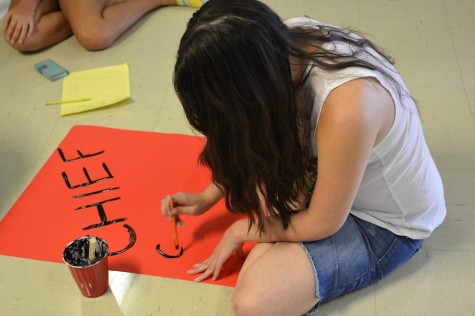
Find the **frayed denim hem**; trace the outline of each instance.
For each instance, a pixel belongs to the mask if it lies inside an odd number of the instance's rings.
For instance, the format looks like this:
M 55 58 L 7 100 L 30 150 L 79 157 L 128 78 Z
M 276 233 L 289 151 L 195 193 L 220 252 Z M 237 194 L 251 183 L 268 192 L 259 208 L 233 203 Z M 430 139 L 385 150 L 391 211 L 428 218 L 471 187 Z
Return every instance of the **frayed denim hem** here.
M 304 246 L 302 242 L 298 244 L 303 248 L 309 259 L 314 273 L 315 283 L 316 283 L 315 292 L 315 296 L 318 302 L 317 303 L 311 310 L 304 314 L 304 316 L 308 316 L 312 314 L 313 313 L 317 312 L 321 302 L 319 292 L 319 286 L 318 282 L 317 273 L 315 266 L 315 264 L 307 248 Z

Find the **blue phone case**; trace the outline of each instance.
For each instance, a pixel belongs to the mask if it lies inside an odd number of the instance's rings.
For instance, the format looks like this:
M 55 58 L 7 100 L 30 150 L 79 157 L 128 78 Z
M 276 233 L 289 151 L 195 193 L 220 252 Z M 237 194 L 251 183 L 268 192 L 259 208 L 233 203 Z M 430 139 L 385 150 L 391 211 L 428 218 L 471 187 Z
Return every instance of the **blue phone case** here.
M 67 70 L 56 63 L 50 59 L 47 59 L 42 61 L 35 64 L 35 69 L 41 74 L 52 81 L 57 80 L 66 76 L 69 74 L 68 70 Z

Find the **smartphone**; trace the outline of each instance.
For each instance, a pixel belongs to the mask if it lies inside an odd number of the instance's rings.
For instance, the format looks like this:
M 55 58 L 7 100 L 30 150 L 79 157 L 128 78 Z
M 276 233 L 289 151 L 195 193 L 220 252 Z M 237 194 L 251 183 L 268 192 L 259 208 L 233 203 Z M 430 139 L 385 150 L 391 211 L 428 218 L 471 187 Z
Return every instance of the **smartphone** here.
M 42 61 L 35 64 L 35 69 L 41 74 L 50 80 L 54 81 L 64 77 L 68 75 L 69 73 L 70 72 L 50 59 L 47 59 Z

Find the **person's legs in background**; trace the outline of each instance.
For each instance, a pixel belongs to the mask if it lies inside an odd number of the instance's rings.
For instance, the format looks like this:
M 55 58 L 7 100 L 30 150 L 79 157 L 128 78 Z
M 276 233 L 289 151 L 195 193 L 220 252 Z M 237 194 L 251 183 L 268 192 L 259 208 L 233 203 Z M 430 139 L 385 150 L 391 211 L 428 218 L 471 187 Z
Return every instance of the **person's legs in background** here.
M 60 0 L 61 9 L 67 20 L 70 24 L 74 34 L 81 45 L 88 50 L 94 51 L 104 49 L 109 47 L 127 30 L 147 13 L 159 7 L 181 5 L 187 5 L 195 7 L 201 6 L 201 0 L 95 0 L 84 0 L 78 1 Z

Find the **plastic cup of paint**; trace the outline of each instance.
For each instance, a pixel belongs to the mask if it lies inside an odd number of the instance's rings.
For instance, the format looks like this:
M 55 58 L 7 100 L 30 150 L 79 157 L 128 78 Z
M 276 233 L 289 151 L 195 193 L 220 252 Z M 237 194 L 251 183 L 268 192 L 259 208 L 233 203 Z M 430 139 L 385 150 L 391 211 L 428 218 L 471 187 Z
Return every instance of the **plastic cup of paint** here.
M 83 295 L 90 298 L 99 297 L 107 291 L 108 287 L 108 245 L 102 238 L 86 236 L 74 240 L 65 247 L 62 255 L 64 262 L 68 265 L 70 273 Z

